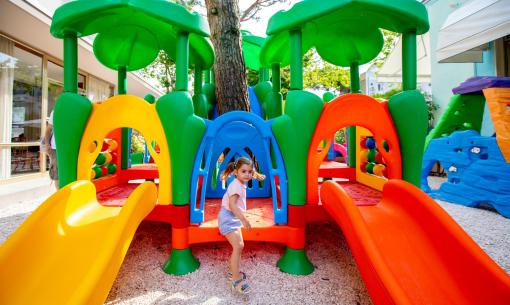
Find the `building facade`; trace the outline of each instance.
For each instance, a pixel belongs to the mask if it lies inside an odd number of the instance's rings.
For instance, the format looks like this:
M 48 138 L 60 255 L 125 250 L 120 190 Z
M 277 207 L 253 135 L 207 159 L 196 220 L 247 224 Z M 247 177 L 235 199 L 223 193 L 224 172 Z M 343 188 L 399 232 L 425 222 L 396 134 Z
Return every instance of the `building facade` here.
M 431 73 L 432 95 L 433 101 L 440 106 L 436 118 L 440 117 L 445 110 L 452 96 L 452 88 L 456 87 L 462 82 L 473 76 L 509 76 L 510 40 L 510 0 L 426 0 L 422 1 L 426 6 L 429 14 L 430 26 Z M 489 111 L 485 108 L 482 135 L 492 135 L 494 131 Z
M 41 139 L 45 132 L 48 118 L 58 97 L 63 92 L 63 64 L 62 60 L 63 46 L 62 41 L 51 36 L 49 29 L 53 12 L 65 1 L 55 0 L 40 1 L 32 0 L 0 0 L 0 9 L 2 16 L 0 23 L 0 184 L 47 175 L 48 160 L 40 155 Z M 79 70 L 78 83 L 79 92 L 93 102 L 101 101 L 113 95 L 116 91 L 117 73 L 102 66 L 96 59 L 92 51 L 92 40 L 87 38 L 79 40 L 78 61 Z M 131 72 L 128 76 L 128 93 L 140 96 L 150 93 L 156 96 L 162 95 L 159 91 Z

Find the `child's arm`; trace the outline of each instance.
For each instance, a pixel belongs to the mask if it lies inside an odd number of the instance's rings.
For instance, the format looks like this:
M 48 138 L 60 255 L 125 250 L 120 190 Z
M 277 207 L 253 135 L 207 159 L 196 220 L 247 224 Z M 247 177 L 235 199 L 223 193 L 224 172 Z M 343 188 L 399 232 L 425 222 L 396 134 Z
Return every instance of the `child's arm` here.
M 239 195 L 238 194 L 234 194 L 229 197 L 229 207 L 233 214 L 240 220 L 247 231 L 251 231 L 251 225 L 244 215 L 244 214 L 241 210 L 237 205 L 236 203 L 239 197 Z

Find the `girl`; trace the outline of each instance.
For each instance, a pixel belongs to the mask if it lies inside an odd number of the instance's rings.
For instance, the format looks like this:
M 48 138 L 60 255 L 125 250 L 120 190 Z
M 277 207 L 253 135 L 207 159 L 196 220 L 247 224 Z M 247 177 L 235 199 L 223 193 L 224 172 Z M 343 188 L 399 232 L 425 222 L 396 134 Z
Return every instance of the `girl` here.
M 240 259 L 244 244 L 241 228 L 242 225 L 247 231 L 251 231 L 251 225 L 244 214 L 246 211 L 246 183 L 254 178 L 260 181 L 264 180 L 265 176 L 254 170 L 253 163 L 249 158 L 241 157 L 234 162 L 229 163 L 227 167 L 221 176 L 221 180 L 226 180 L 232 172 L 236 178 L 230 183 L 223 197 L 221 209 L 218 215 L 218 221 L 220 233 L 226 237 L 233 249 L 230 259 L 230 271 L 228 276 L 233 288 L 242 293 L 248 293 L 250 287 L 245 273 L 239 271 L 240 267 Z

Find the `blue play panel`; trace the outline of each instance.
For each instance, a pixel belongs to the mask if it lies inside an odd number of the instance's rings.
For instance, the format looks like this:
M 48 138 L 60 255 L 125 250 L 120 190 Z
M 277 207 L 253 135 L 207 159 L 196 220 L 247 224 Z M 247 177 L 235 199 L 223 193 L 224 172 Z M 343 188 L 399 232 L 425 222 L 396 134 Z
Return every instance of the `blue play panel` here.
M 424 156 L 421 179 L 421 188 L 433 198 L 472 207 L 476 207 L 482 204 L 490 205 L 505 217 L 510 218 L 510 164 L 505 161 L 497 144 L 495 137 L 481 137 L 478 132 L 472 130 L 455 132 L 450 136 L 432 140 L 427 149 Z M 438 190 L 431 190 L 426 179 L 434 164 L 439 161 L 448 174 L 448 180 L 442 184 Z

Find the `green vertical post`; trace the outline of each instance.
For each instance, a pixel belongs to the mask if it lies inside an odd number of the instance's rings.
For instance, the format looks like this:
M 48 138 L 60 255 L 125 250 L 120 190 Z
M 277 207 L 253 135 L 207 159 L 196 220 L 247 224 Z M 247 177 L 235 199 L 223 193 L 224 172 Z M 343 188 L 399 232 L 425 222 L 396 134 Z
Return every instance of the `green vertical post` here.
M 176 91 L 188 91 L 188 70 L 189 48 L 189 32 L 179 32 L 177 37 L 176 56 L 176 60 L 175 64 L 176 68 Z
M 210 69 L 206 69 L 204 75 L 205 73 L 204 83 L 208 84 L 211 83 L 211 71 Z
M 194 95 L 197 95 L 202 93 L 203 72 L 203 70 L 201 66 L 195 65 L 194 74 Z
M 269 72 L 267 68 L 260 68 L 259 71 L 259 83 L 264 82 L 269 80 Z
M 121 169 L 128 169 L 129 167 L 130 140 L 129 135 L 129 128 L 122 128 L 122 132 L 121 163 Z M 118 67 L 118 76 L 117 89 L 118 95 L 123 95 L 127 93 L 127 71 L 126 67 Z
M 348 141 L 348 158 L 347 163 L 349 167 L 354 168 L 356 167 L 356 126 L 349 126 L 347 129 L 349 134 Z M 360 93 L 359 65 L 357 62 L 352 62 L 350 65 L 350 93 Z
M 359 64 L 356 62 L 352 62 L 350 66 L 350 92 L 353 93 L 360 93 L 360 87 L 359 68 Z
M 302 33 L 300 29 L 290 30 L 290 90 L 303 90 L 303 80 L 302 45 Z
M 417 86 L 417 61 L 416 38 L 416 32 L 407 32 L 402 34 L 402 77 L 403 89 L 404 91 L 411 90 L 415 90 Z
M 118 95 L 123 95 L 127 93 L 127 71 L 126 67 L 119 67 L 118 70 Z
M 65 65 L 64 66 L 64 92 L 77 93 L 78 91 L 78 64 L 77 41 L 77 37 L 76 33 L 66 33 L 64 36 L 64 52 L 63 56 Z
M 281 90 L 281 83 L 280 68 L 280 64 L 276 63 L 272 65 L 272 84 L 273 92 L 280 92 Z

